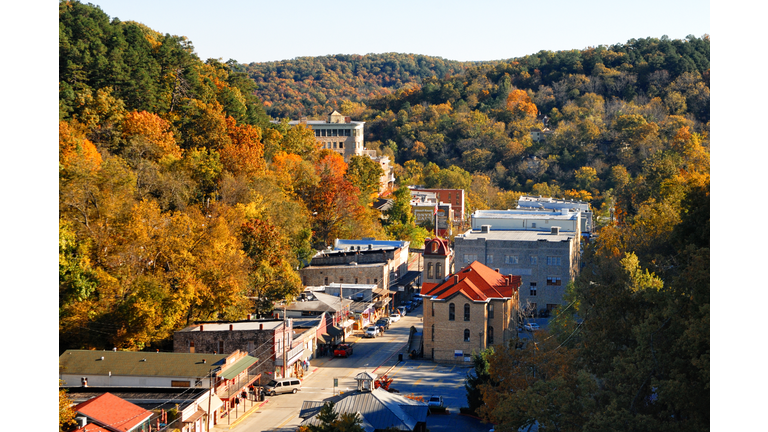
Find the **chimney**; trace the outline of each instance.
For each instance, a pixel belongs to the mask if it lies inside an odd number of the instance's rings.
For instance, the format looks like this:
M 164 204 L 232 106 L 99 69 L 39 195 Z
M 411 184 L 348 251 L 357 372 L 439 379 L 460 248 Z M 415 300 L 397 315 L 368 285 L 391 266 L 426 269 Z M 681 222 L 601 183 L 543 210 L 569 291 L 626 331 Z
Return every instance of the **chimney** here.
M 349 116 L 345 116 L 345 123 L 351 123 L 351 117 Z
M 229 326 L 229 330 L 232 331 L 233 331 L 233 326 L 234 328 L 233 324 L 230 324 Z
M 247 316 L 247 320 L 250 321 L 252 318 L 252 314 L 248 314 Z
M 203 330 L 203 326 L 201 323 L 200 328 L 201 333 Z
M 263 323 L 260 323 L 259 330 L 263 330 Z
M 500 269 L 499 268 L 495 268 L 495 271 L 498 273 L 500 273 Z
M 551 234 L 554 235 L 559 235 L 560 226 L 552 226 L 551 229 Z
M 459 277 L 458 275 L 454 275 L 454 285 L 459 283 Z

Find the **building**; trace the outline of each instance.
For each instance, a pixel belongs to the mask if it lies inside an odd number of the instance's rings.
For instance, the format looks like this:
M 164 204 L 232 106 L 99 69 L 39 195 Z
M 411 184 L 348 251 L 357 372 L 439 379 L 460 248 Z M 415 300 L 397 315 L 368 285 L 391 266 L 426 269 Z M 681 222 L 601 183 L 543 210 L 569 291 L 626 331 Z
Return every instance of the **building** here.
M 537 196 L 521 196 L 518 201 L 518 209 L 525 210 L 547 210 L 558 211 L 567 210 L 573 213 L 577 212 L 581 214 L 581 234 L 589 237 L 594 230 L 593 219 L 593 213 L 588 202 L 559 199 Z
M 252 373 L 257 379 L 264 378 L 295 376 L 296 368 L 292 366 L 301 359 L 304 353 L 304 346 L 300 344 L 294 344 L 292 320 L 251 320 L 227 322 L 206 322 L 196 324 L 175 332 L 173 338 L 175 353 L 230 353 L 240 351 L 246 352 L 260 360 L 253 369 Z
M 580 232 L 582 227 L 581 212 L 573 212 L 567 209 L 552 210 L 548 209 L 537 210 L 531 209 L 517 209 L 513 210 L 476 210 L 471 216 L 471 229 L 476 230 L 481 230 L 483 226 L 492 226 L 494 230 L 517 230 L 540 231 L 550 231 L 553 226 L 559 227 L 562 232 Z
M 72 408 L 75 412 L 80 426 L 77 430 L 81 432 L 103 430 L 111 432 L 151 432 L 150 420 L 153 415 L 151 411 L 147 410 L 107 392 L 76 405 Z
M 326 120 L 307 120 L 304 116 L 299 120 L 293 120 L 288 122 L 289 125 L 294 126 L 301 124 L 310 127 L 314 132 L 316 140 L 324 149 L 329 149 L 341 154 L 344 158 L 345 162 L 349 162 L 350 158 L 355 155 L 363 155 L 369 153 L 364 147 L 364 122 L 356 121 L 352 121 L 351 118 L 342 115 L 335 110 L 327 116 Z M 278 123 L 276 120 L 272 123 Z
M 167 424 L 168 430 L 178 430 L 182 432 L 201 432 L 206 430 L 206 420 L 209 429 L 213 427 L 218 419 L 216 414 L 223 405 L 222 401 L 208 389 L 168 388 L 147 387 L 145 388 L 127 387 L 75 387 L 67 389 L 67 397 L 76 405 L 93 399 L 98 396 L 108 393 L 144 409 L 153 411 L 155 415 L 150 421 L 155 430 L 160 430 L 159 423 Z M 176 418 L 172 418 L 168 411 L 175 408 L 177 413 Z M 88 424 L 88 418 L 82 418 L 78 420 L 82 428 L 84 423 Z M 78 430 L 91 431 L 90 427 Z M 256 399 L 250 394 L 249 400 Z M 94 427 L 99 427 L 94 423 L 89 423 Z
M 455 224 L 459 224 L 465 220 L 465 193 L 463 189 L 434 189 L 415 187 L 409 187 L 412 193 L 433 193 L 437 201 L 441 203 L 450 204 L 452 212 L 452 220 Z
M 439 283 L 443 281 L 447 275 L 453 273 L 454 269 L 454 253 L 447 240 L 439 238 L 433 238 L 431 239 L 426 239 L 423 254 L 423 268 L 422 283 Z
M 549 226 L 549 231 L 537 230 L 496 229 L 496 225 L 484 225 L 478 230 L 473 229 L 455 237 L 454 244 L 457 266 L 464 266 L 477 261 L 489 267 L 498 268 L 502 273 L 518 275 L 523 279 L 519 297 L 521 310 L 528 314 L 536 315 L 544 310 L 548 311 L 555 307 L 563 304 L 563 297 L 567 284 L 578 275 L 581 245 L 579 231 L 561 231 L 555 219 Z
M 394 173 L 388 156 L 379 156 L 369 153 L 376 153 L 372 151 L 367 151 L 369 157 L 380 166 L 382 170 L 382 174 L 379 181 L 379 196 L 393 190 L 395 181 Z
M 521 283 L 520 276 L 505 275 L 478 262 L 474 261 L 466 267 L 451 275 L 440 283 L 425 283 L 422 288 L 423 308 L 423 334 L 424 356 L 439 362 L 471 362 L 471 354 L 493 345 L 506 345 L 508 341 L 517 336 L 518 316 L 518 293 Z
M 357 389 L 320 401 L 304 401 L 298 417 L 304 419 L 300 426 L 319 426 L 323 424 L 317 417 L 324 405 L 328 402 L 334 402 L 333 411 L 338 414 L 358 414 L 362 421 L 361 427 L 367 432 L 372 432 L 392 430 L 422 432 L 426 432 L 426 419 L 429 409 L 426 403 L 414 400 L 395 394 L 374 386 L 375 377 L 367 372 L 362 372 L 355 377 L 358 383 Z

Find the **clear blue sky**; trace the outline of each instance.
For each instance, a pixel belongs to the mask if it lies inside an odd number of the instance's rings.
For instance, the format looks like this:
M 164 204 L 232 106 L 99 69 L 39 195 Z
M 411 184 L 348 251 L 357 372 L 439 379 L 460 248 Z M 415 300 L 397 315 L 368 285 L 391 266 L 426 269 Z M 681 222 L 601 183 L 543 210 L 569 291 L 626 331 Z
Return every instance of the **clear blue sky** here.
M 442 1 L 426 0 L 410 0 L 326 2 L 301 0 L 283 1 L 183 0 L 90 0 L 111 17 L 140 22 L 159 32 L 187 36 L 202 60 L 210 58 L 233 59 L 241 63 L 276 61 L 306 56 L 395 52 L 428 55 L 463 61 L 497 60 L 518 57 L 544 50 L 554 51 L 624 43 L 633 38 L 669 36 L 674 39 L 710 34 L 710 1 L 649 0 L 642 2 L 628 2 L 617 0 L 554 0 L 546 2 L 507 0 Z

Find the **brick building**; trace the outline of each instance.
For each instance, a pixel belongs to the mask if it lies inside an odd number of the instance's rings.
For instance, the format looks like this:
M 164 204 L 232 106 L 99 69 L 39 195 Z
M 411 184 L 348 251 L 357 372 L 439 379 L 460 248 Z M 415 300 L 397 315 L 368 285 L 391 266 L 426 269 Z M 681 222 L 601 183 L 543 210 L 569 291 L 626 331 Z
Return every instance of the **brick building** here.
M 423 307 L 423 332 L 424 356 L 438 362 L 463 362 L 470 361 L 472 352 L 478 352 L 492 345 L 505 344 L 517 335 L 518 315 L 518 290 L 521 284 L 519 276 L 505 275 L 476 261 L 450 276 L 442 283 L 424 283 L 422 287 Z
M 425 192 L 434 193 L 438 202 L 443 203 L 450 204 L 452 211 L 453 223 L 460 223 L 464 221 L 465 217 L 465 193 L 463 189 L 434 189 L 414 187 L 409 187 L 412 193 L 417 192 Z
M 443 281 L 448 274 L 453 273 L 454 269 L 454 253 L 447 240 L 439 238 L 426 239 L 423 255 L 423 283 L 439 283 Z

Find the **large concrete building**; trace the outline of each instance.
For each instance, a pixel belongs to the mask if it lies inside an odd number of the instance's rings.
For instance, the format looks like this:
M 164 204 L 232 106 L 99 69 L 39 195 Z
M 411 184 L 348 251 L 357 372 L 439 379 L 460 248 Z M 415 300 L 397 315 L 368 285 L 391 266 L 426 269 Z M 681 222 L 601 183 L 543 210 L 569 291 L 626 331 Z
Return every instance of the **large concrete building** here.
M 334 111 L 327 116 L 326 120 L 308 120 L 305 118 L 289 121 L 288 124 L 294 126 L 301 124 L 310 127 L 314 132 L 317 142 L 321 144 L 322 148 L 332 150 L 342 155 L 347 163 L 353 155 L 361 155 L 369 153 L 364 146 L 364 122 L 358 121 L 352 121 L 350 117 L 344 116 L 336 111 Z
M 577 276 L 579 268 L 581 243 L 579 231 L 562 231 L 555 218 L 549 225 L 548 231 L 538 230 L 496 229 L 496 225 L 484 225 L 478 230 L 473 229 L 455 237 L 456 266 L 464 266 L 476 261 L 493 268 L 498 268 L 502 273 L 522 276 L 522 285 L 520 291 L 520 307 L 526 314 L 536 314 L 563 304 L 563 297 L 567 284 Z
M 424 356 L 439 362 L 471 362 L 471 355 L 493 345 L 505 345 L 517 335 L 518 317 L 518 292 L 521 282 L 520 276 L 505 275 L 478 262 L 474 261 L 461 270 L 451 275 L 440 283 L 425 283 L 422 288 L 423 308 L 423 332 Z
M 557 212 L 558 211 L 568 210 L 572 213 L 576 212 L 580 213 L 581 221 L 581 227 L 580 229 L 582 234 L 588 236 L 594 231 L 593 218 L 593 213 L 588 202 L 552 198 L 548 197 L 534 196 L 521 196 L 518 201 L 518 209 L 523 210 L 536 210 Z

